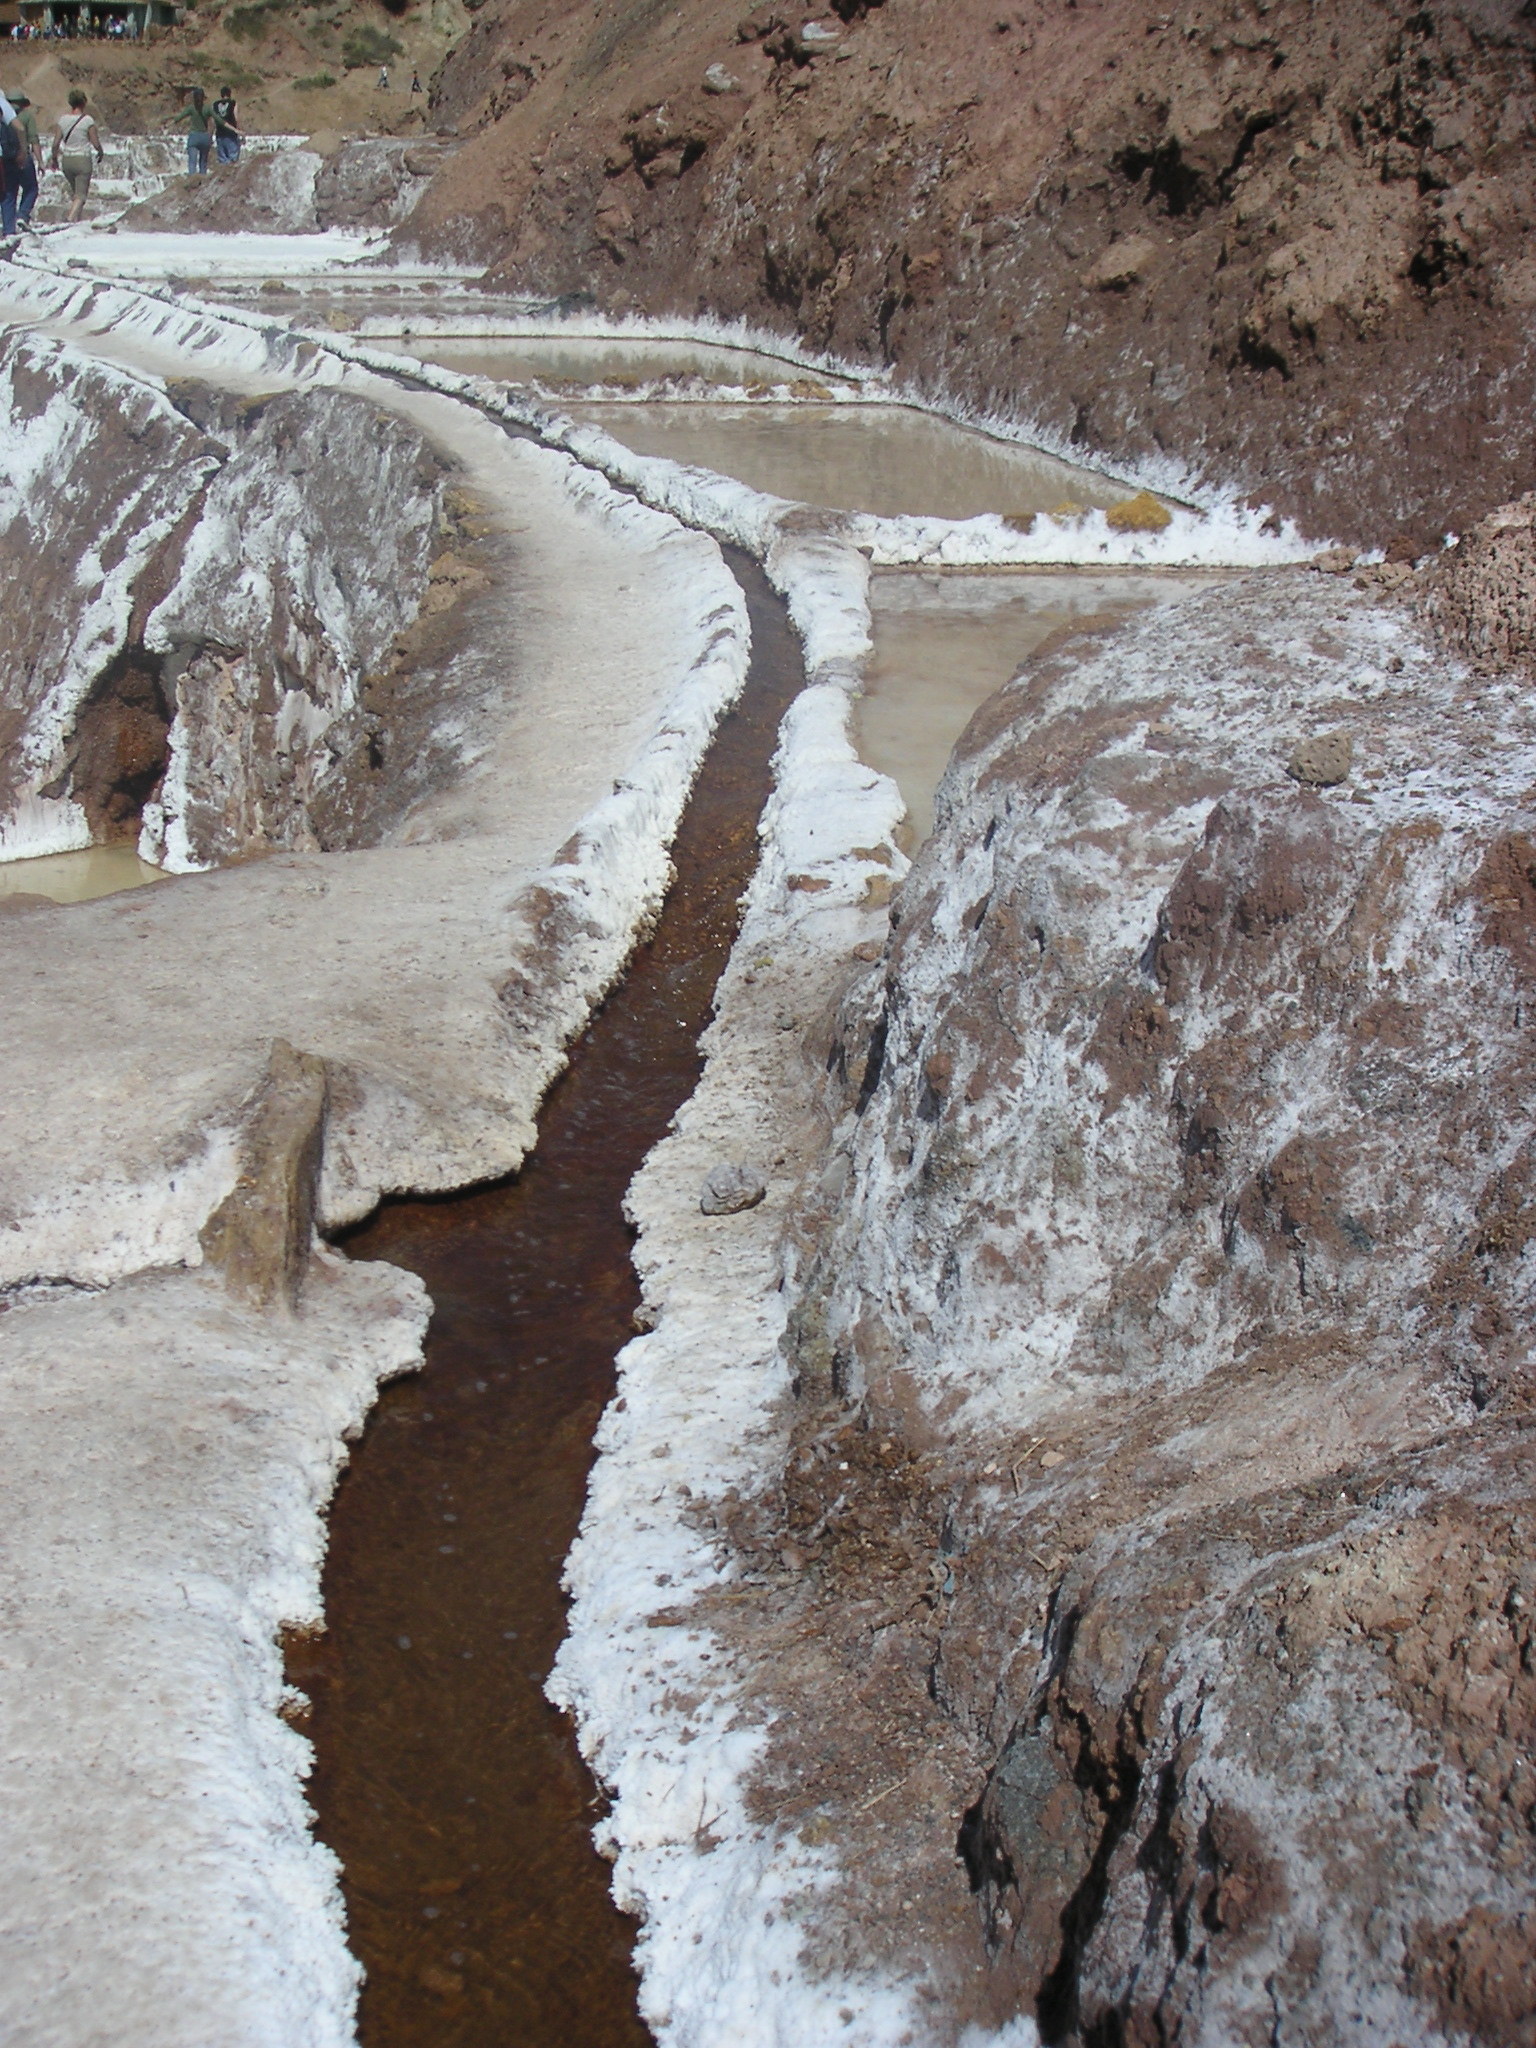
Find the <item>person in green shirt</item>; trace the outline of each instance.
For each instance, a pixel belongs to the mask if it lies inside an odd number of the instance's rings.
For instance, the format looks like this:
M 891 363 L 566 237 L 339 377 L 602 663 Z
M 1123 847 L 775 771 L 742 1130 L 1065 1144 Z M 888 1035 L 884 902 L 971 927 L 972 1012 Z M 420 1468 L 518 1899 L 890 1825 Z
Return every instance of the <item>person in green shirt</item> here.
M 203 88 L 199 86 L 191 89 L 181 119 L 187 131 L 187 166 L 189 175 L 206 175 L 214 133 L 213 111 L 206 106 Z
M 22 131 L 25 153 L 20 168 L 20 189 L 17 216 L 18 226 L 23 229 L 30 228 L 31 215 L 37 200 L 43 161 L 39 130 L 29 97 L 25 94 L 18 94 L 13 102 L 17 119 Z

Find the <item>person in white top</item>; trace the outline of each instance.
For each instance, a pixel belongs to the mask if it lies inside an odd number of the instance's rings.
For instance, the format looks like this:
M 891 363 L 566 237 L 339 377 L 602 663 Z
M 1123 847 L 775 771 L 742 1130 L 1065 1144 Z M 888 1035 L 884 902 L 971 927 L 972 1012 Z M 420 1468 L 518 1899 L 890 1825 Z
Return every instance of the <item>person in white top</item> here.
M 93 153 L 96 165 L 101 163 L 104 152 L 94 121 L 88 113 L 86 94 L 77 88 L 69 94 L 69 113 L 60 119 L 55 130 L 51 160 L 52 167 L 63 171 L 71 190 L 72 204 L 68 219 L 72 224 L 82 218 L 91 181 Z

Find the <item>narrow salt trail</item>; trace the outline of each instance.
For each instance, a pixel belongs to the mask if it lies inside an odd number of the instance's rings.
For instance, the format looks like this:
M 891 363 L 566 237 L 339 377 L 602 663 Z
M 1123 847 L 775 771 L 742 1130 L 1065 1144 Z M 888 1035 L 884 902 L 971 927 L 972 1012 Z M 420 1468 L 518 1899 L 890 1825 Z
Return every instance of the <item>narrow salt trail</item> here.
M 280 1721 L 279 1625 L 317 1621 L 323 1505 L 379 1379 L 417 1363 L 426 1307 L 419 1284 L 394 1269 L 318 1259 L 296 1320 L 241 1307 L 200 1264 L 199 1227 L 236 1181 L 240 1127 L 280 1039 L 324 1060 L 333 1078 L 322 1215 L 358 1214 L 383 1187 L 459 1185 L 515 1166 L 563 1042 L 613 976 L 667 880 L 667 843 L 711 728 L 746 672 L 745 610 L 714 544 L 636 505 L 560 455 L 509 439 L 459 406 L 326 363 L 321 370 L 377 402 L 409 410 L 457 469 L 519 566 L 516 584 L 489 603 L 485 716 L 459 739 L 462 772 L 372 851 L 287 855 L 67 909 L 21 908 L 0 922 L 8 1085 L 0 1112 L 6 1293 L 0 1297 L 0 1416 L 17 1505 L 4 1534 L 9 1607 L 0 1707 L 6 1834 L 0 2033 L 18 2042 L 339 2044 L 349 2038 L 358 1971 L 343 1942 L 334 1860 L 311 1840 L 299 1785 L 306 1748 Z M 155 309 L 131 339 L 61 322 L 69 346 L 151 378 L 188 375 L 264 392 L 300 380 L 315 364 L 204 317 L 190 353 Z M 99 292 L 65 295 L 102 315 Z

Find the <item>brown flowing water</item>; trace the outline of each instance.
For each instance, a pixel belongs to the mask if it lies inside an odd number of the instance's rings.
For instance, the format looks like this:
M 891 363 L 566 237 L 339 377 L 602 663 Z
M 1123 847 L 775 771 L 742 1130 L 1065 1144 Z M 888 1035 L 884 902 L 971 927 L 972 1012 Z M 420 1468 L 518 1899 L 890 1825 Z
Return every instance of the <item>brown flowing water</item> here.
M 366 2048 L 637 2048 L 651 2038 L 637 2014 L 632 1923 L 617 1912 L 590 1835 L 600 1804 L 566 1721 L 541 1693 L 566 1623 L 559 1574 L 583 1509 L 594 1432 L 639 1300 L 621 1202 L 628 1183 L 701 1072 L 697 1043 L 737 929 L 780 719 L 802 681 L 799 648 L 759 569 L 733 557 L 753 618 L 753 667 L 742 700 L 723 721 L 691 797 L 674 851 L 677 875 L 658 927 L 580 1041 L 543 1107 L 537 1147 L 514 1180 L 453 1198 L 392 1202 L 345 1240 L 352 1257 L 387 1260 L 421 1274 L 434 1301 L 423 1372 L 384 1391 L 336 1493 L 323 1583 L 326 1635 L 289 1644 L 289 1677 L 314 1703 L 307 1727 L 318 1757 L 309 1789 L 320 1836 L 341 1858 L 350 1944 L 367 1970 L 358 2026 Z

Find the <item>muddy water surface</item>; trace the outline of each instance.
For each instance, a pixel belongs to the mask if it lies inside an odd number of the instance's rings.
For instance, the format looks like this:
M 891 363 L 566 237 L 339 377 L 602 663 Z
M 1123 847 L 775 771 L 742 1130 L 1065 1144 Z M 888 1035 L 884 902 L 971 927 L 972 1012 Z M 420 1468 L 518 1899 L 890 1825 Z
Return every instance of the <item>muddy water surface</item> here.
M 965 519 L 985 512 L 1031 514 L 1065 505 L 1109 506 L 1126 497 L 1127 489 L 1026 447 L 1004 442 L 906 407 L 865 402 L 832 406 L 808 401 L 796 403 L 572 403 L 571 416 L 603 427 L 636 452 L 712 469 L 779 497 L 814 505 L 894 516 L 914 513 Z
M 399 341 L 400 352 L 467 374 L 520 383 L 536 381 L 585 385 L 634 385 L 673 379 L 696 379 L 708 384 L 738 388 L 760 382 L 783 386 L 810 374 L 781 359 L 743 349 L 683 341 L 543 336 L 413 337 Z
M 87 901 L 121 891 L 167 880 L 165 872 L 140 860 L 133 845 L 94 846 L 69 853 L 0 863 L 0 900 L 25 896 L 40 896 L 61 904 Z
M 861 758 L 898 782 L 916 838 L 925 838 L 932 829 L 934 793 L 956 742 L 976 709 L 1017 673 L 1022 663 L 1052 634 L 1070 626 L 1111 625 L 1138 610 L 1188 594 L 1217 578 L 1148 572 L 1111 576 L 1079 571 L 958 573 L 881 571 L 871 581 L 871 606 L 874 652 L 855 711 L 855 738 Z
M 697 1042 L 738 925 L 738 900 L 756 861 L 756 830 L 779 720 L 802 679 L 797 645 L 758 571 L 736 561 L 753 611 L 753 673 L 738 711 L 724 719 L 674 848 L 678 875 L 659 928 L 584 1037 L 543 1109 L 537 1149 L 516 1181 L 456 1198 L 391 1204 L 346 1242 L 354 1258 L 384 1258 L 420 1273 L 435 1300 L 424 1374 L 385 1391 L 336 1495 L 323 1588 L 328 1634 L 289 1646 L 290 1677 L 314 1702 L 308 1726 L 319 1757 L 310 1789 L 322 1837 L 342 1859 L 350 1943 L 367 1970 L 359 2027 L 365 2048 L 623 2048 L 650 2040 L 636 2012 L 632 1925 L 616 1912 L 589 1835 L 598 1802 L 567 1725 L 541 1694 L 566 1622 L 558 1578 L 582 1511 L 593 1433 L 638 1301 L 621 1201 L 632 1175 L 699 1078 Z

